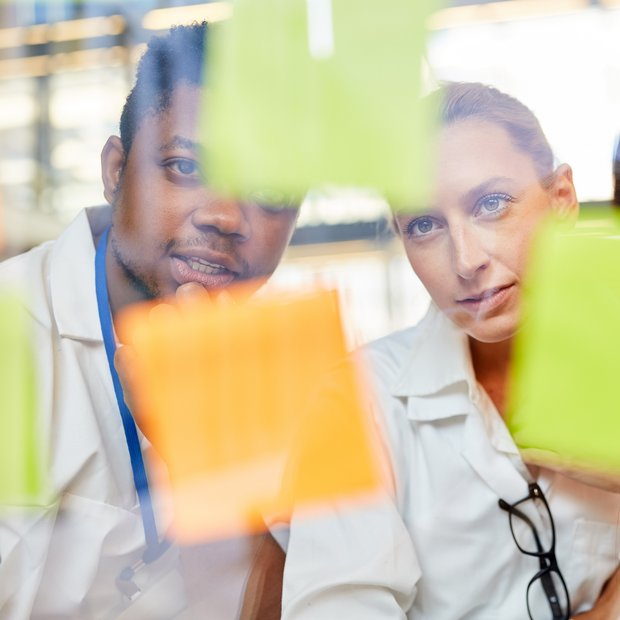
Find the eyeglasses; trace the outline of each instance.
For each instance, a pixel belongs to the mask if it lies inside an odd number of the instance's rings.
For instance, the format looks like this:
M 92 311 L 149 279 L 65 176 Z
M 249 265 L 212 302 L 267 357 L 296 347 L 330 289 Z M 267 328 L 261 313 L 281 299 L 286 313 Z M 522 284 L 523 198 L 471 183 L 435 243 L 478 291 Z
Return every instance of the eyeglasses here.
M 555 525 L 548 504 L 538 484 L 530 483 L 528 495 L 514 504 L 510 504 L 499 498 L 499 507 L 509 513 L 510 529 L 515 542 L 521 553 L 539 558 L 540 569 L 529 582 L 526 593 L 528 613 L 531 620 L 549 620 L 549 616 L 541 610 L 550 608 L 552 620 L 570 620 L 571 614 L 569 593 L 564 579 L 560 571 L 555 554 Z

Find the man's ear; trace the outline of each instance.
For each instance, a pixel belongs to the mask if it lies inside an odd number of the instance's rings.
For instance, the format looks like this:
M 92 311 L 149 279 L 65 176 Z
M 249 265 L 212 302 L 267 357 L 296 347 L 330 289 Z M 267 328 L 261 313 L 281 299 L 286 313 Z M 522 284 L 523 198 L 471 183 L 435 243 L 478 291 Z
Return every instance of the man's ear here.
M 103 147 L 101 154 L 101 162 L 102 178 L 104 186 L 104 196 L 109 204 L 114 206 L 119 189 L 125 158 L 124 150 L 119 136 L 110 136 Z
M 579 214 L 579 206 L 573 181 L 573 176 L 571 167 L 566 164 L 561 164 L 553 174 L 553 178 L 548 190 L 551 197 L 551 208 L 557 220 L 562 223 L 573 226 Z

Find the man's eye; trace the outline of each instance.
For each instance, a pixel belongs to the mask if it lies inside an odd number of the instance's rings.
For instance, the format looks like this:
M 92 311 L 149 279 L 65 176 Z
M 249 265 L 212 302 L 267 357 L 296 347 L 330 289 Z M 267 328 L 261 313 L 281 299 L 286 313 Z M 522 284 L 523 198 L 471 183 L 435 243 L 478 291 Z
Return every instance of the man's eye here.
M 504 211 L 514 199 L 513 197 L 507 194 L 499 193 L 490 194 L 481 198 L 477 203 L 474 211 L 476 215 L 497 214 Z
M 190 176 L 197 175 L 199 171 L 198 165 L 195 161 L 188 159 L 176 159 L 168 162 L 168 166 L 175 172 L 184 176 Z
M 294 208 L 298 207 L 298 204 L 292 196 L 289 196 L 282 192 L 275 190 L 268 190 L 264 189 L 251 192 L 248 196 L 248 200 L 252 203 L 256 204 L 265 211 L 271 213 L 281 212 L 288 208 Z

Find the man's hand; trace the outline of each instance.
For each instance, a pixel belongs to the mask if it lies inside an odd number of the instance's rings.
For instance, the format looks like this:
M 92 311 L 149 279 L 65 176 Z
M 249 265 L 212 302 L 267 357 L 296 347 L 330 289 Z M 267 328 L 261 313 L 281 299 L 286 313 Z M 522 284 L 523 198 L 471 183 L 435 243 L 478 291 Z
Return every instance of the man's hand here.
M 175 296 L 172 300 L 163 301 L 152 308 L 151 313 L 179 313 L 179 318 L 197 301 L 204 302 L 209 299 L 212 303 L 225 305 L 233 303 L 232 296 L 225 290 L 210 293 L 201 285 L 191 281 L 178 287 Z M 134 371 L 135 359 L 136 354 L 132 347 L 120 344 L 115 351 L 114 362 L 123 390 L 125 401 L 134 416 L 136 423 L 140 426 L 139 414 L 136 410 L 135 403 L 136 388 Z
M 607 582 L 593 608 L 589 611 L 573 616 L 574 620 L 620 620 L 620 565 L 615 572 Z

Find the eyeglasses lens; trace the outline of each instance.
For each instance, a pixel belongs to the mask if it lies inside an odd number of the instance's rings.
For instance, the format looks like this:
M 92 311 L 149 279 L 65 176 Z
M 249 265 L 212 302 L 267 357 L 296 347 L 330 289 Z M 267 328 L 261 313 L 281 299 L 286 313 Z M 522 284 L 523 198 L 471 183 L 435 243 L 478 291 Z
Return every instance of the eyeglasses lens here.
M 561 620 L 565 620 L 568 607 L 568 595 L 566 587 L 559 574 L 554 570 L 550 570 L 545 572 L 537 578 L 532 581 L 527 592 L 527 603 L 530 616 L 532 620 L 550 620 L 550 618 Z
M 550 552 L 554 544 L 552 520 L 550 513 L 544 501 L 540 498 L 530 498 L 515 505 L 513 511 L 510 515 L 510 525 L 515 540 L 521 551 L 531 554 L 538 554 Z

